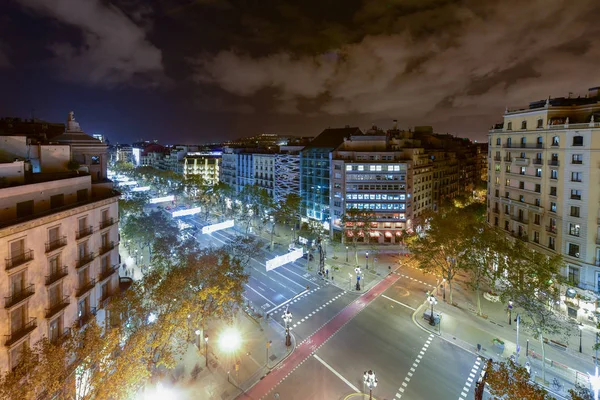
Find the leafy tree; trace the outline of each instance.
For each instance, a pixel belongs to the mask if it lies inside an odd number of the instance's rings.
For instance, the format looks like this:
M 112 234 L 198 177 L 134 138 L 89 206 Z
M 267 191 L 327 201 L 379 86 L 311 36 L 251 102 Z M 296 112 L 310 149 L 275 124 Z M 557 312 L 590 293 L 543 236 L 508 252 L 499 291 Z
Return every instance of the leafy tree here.
M 371 230 L 371 224 L 375 221 L 375 216 L 373 212 L 369 210 L 361 210 L 354 208 L 349 208 L 341 218 L 341 222 L 344 229 L 344 237 L 348 238 L 350 236 L 352 239 L 352 246 L 354 250 L 355 260 L 358 265 L 357 240 L 362 234 L 366 243 L 368 243 Z
M 289 225 L 296 226 L 299 219 L 302 201 L 301 197 L 297 194 L 291 193 L 285 197 L 284 201 L 279 204 L 277 210 L 278 220 L 285 225 Z
M 522 314 L 521 323 L 535 333 L 540 343 L 542 350 L 543 379 L 545 380 L 545 339 L 550 335 L 565 335 L 574 330 L 573 323 L 566 319 L 561 313 L 557 313 L 553 308 L 559 298 L 559 288 L 557 284 L 562 261 L 559 255 L 550 257 L 528 248 L 519 240 L 515 240 L 509 247 L 505 255 L 506 259 L 505 268 L 498 271 L 501 277 L 499 290 L 501 298 L 504 302 L 512 301 Z
M 569 393 L 571 400 L 594 400 L 594 395 L 590 389 L 581 385 L 581 384 L 577 383 L 574 388 L 569 390 Z
M 511 361 L 503 362 L 495 362 L 488 360 L 486 367 L 486 374 L 485 381 L 488 385 L 488 387 L 493 399 L 498 400 L 550 400 L 554 398 L 549 396 L 546 390 L 535 384 L 530 381 L 530 376 L 525 367 L 523 367 Z
M 231 214 L 232 210 L 231 206 L 233 201 L 235 200 L 235 190 L 229 185 L 223 182 L 219 182 L 212 187 L 212 192 L 214 196 L 216 204 L 216 208 L 220 214 L 221 220 L 225 220 L 227 216 Z

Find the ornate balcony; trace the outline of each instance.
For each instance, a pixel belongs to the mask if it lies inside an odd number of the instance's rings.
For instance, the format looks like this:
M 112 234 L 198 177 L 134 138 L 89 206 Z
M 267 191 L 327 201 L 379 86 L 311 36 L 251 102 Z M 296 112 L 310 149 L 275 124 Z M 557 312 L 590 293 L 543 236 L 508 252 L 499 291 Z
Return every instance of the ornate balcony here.
M 33 286 L 35 285 L 31 284 L 20 291 L 10 296 L 5 297 L 5 308 L 10 308 L 16 305 L 25 300 L 33 295 L 35 291 Z
M 6 270 L 9 270 L 19 266 L 33 260 L 34 256 L 34 254 L 33 250 L 28 250 L 23 253 L 12 256 L 14 257 L 5 258 L 6 264 Z
M 117 222 L 119 221 L 114 218 L 109 218 L 100 222 L 100 229 L 103 229 L 113 225 Z
M 5 335 L 6 339 L 5 342 L 5 346 L 9 347 L 27 335 L 31 332 L 37 327 L 36 318 L 30 318 L 29 322 L 28 322 L 19 328 L 14 330 L 10 335 Z
M 77 288 L 76 293 L 76 297 L 81 297 L 87 293 L 94 288 L 96 284 L 96 280 L 94 279 L 90 279 L 85 283 Z
M 77 260 L 76 265 L 77 268 L 80 268 L 90 263 L 95 258 L 95 254 L 93 253 L 89 253 L 85 255 L 81 258 L 82 259 Z
M 45 277 L 45 282 L 46 286 L 50 285 L 67 276 L 68 274 L 68 268 L 69 267 L 65 266 L 61 268 L 60 268 L 49 275 Z
M 93 232 L 93 227 L 91 226 L 88 227 L 83 229 L 76 232 L 76 239 L 78 240 L 91 235 Z
M 557 229 L 556 226 L 546 226 L 546 231 L 549 233 L 555 234 L 557 233 Z
M 543 165 L 543 159 L 534 158 L 533 160 L 533 164 L 536 165 Z
M 98 281 L 101 282 L 107 279 L 113 275 L 118 271 L 118 265 L 116 266 L 114 266 L 106 268 L 103 272 L 102 270 L 98 277 Z
M 100 247 L 99 251 L 99 255 L 102 255 L 114 249 L 115 248 L 115 244 L 114 241 L 111 241 L 107 243 Z
M 45 245 L 46 253 L 56 250 L 63 247 L 67 245 L 67 240 L 66 236 L 62 236 L 62 237 L 53 241 L 47 242 Z
M 45 309 L 45 318 L 51 318 L 59 312 L 66 308 L 70 303 L 69 296 L 64 296 L 63 298 L 59 300 L 54 304 L 50 304 L 50 307 Z
M 548 165 L 553 166 L 558 166 L 560 165 L 559 160 L 551 159 L 548 160 Z

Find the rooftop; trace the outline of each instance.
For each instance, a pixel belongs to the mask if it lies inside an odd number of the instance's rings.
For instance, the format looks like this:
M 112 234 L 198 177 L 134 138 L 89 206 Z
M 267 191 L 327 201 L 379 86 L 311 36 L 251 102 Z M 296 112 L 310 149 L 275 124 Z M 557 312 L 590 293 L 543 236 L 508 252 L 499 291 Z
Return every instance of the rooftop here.
M 307 145 L 304 149 L 317 148 L 330 148 L 334 149 L 344 142 L 344 140 L 353 136 L 359 136 L 364 134 L 358 127 L 351 127 L 347 126 L 344 128 L 330 128 L 326 129 Z

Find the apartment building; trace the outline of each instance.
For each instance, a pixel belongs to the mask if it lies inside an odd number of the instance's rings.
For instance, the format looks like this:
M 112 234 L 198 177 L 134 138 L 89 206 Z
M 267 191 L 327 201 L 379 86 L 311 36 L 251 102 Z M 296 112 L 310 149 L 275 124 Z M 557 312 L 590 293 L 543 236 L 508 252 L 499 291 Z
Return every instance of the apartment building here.
M 584 97 L 550 98 L 530 103 L 529 106 L 506 110 L 502 122 L 489 131 L 488 174 L 488 222 L 527 243 L 532 248 L 546 254 L 560 254 L 564 258 L 565 266 L 562 272 L 572 285 L 579 288 L 600 291 L 600 209 L 598 205 L 600 198 L 600 122 L 600 103 L 599 88 L 592 88 Z
M 183 172 L 184 176 L 193 175 L 200 175 L 205 183 L 209 185 L 213 185 L 219 182 L 219 178 L 221 173 L 222 152 L 192 152 L 186 154 L 183 159 Z
M 300 152 L 305 146 L 281 146 L 278 153 L 275 156 L 275 162 L 274 166 L 275 170 L 275 177 L 274 200 L 277 202 L 281 202 L 285 200 L 288 195 L 293 194 L 300 195 Z
M 0 235 L 0 259 L 4 262 L 0 273 L 0 297 L 4 297 L 3 307 L 0 311 L 0 334 L 4 338 L 0 352 L 0 371 L 5 371 L 17 364 L 24 347 L 32 345 L 45 336 L 51 341 L 59 341 L 72 327 L 82 326 L 95 316 L 103 324 L 109 317 L 105 307 L 109 299 L 120 290 L 118 242 L 118 193 L 112 189 L 112 183 L 96 180 L 92 170 L 68 171 L 67 164 L 72 156 L 71 145 L 39 142 L 35 137 L 16 135 L 0 136 Z M 76 144 L 81 154 L 92 154 L 97 144 L 94 138 L 89 150 L 85 150 L 82 141 Z

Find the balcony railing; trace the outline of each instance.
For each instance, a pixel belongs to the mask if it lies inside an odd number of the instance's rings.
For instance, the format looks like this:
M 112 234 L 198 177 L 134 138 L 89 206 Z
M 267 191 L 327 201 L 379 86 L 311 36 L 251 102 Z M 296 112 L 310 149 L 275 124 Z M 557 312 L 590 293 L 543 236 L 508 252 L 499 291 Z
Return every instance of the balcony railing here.
M 509 162 L 513 161 L 512 160 L 512 158 L 510 157 L 504 157 L 504 161 Z
M 86 237 L 92 234 L 93 232 L 93 227 L 91 226 L 88 227 L 83 229 L 76 232 L 76 239 L 78 240 L 82 238 Z
M 103 229 L 108 227 L 116 223 L 117 221 L 113 218 L 109 218 L 100 222 L 100 229 Z
M 546 231 L 550 233 L 556 234 L 557 233 L 557 229 L 556 226 L 546 226 Z
M 89 253 L 85 255 L 81 258 L 82 259 L 77 260 L 76 265 L 77 268 L 80 268 L 90 263 L 95 257 L 94 253 Z
M 501 161 L 502 159 L 502 157 L 500 156 L 494 156 L 494 160 L 497 161 Z
M 91 290 L 95 287 L 96 283 L 95 279 L 90 279 L 85 283 L 78 287 L 76 291 L 76 297 L 80 297 L 82 296 Z
M 548 165 L 553 166 L 559 166 L 560 164 L 559 165 L 559 160 L 551 159 L 548 160 Z
M 515 160 L 515 164 L 521 166 L 528 166 L 531 159 L 527 158 L 516 157 Z
M 504 148 L 512 148 L 531 149 L 543 149 L 544 147 L 543 143 L 507 143 L 502 146 Z
M 99 251 L 99 255 L 102 255 L 115 248 L 115 244 L 114 241 L 109 241 L 111 242 L 107 243 L 100 247 Z
M 11 269 L 19 266 L 30 261 L 34 259 L 34 254 L 33 250 L 28 250 L 23 253 L 12 256 L 14 257 L 5 258 L 6 264 L 6 270 L 10 270 Z
M 102 271 L 101 272 L 98 277 L 98 281 L 101 282 L 105 280 L 110 277 L 118 271 L 118 264 L 117 266 L 109 267 Z
M 34 294 L 35 290 L 34 289 L 34 285 L 30 283 L 30 285 L 18 292 L 10 296 L 5 297 L 5 308 L 10 308 L 30 297 Z
M 50 285 L 67 276 L 68 274 L 68 268 L 69 267 L 65 266 L 61 268 L 60 268 L 53 272 L 49 275 L 45 277 L 45 283 L 46 285 Z
M 64 296 L 63 298 L 59 300 L 54 304 L 50 304 L 50 307 L 45 310 L 45 318 L 51 318 L 70 304 L 69 297 L 70 296 Z
M 81 327 L 82 327 L 88 323 L 96 314 L 96 307 L 91 307 L 89 310 L 85 311 L 85 313 L 79 316 L 77 321 L 80 328 Z
M 100 301 L 100 308 L 106 308 L 111 297 L 113 296 L 114 292 L 111 290 L 107 290 L 100 298 L 99 303 Z
M 536 158 L 534 159 L 533 160 L 533 164 L 536 165 L 543 165 L 543 159 L 540 159 Z
M 56 250 L 63 247 L 67 245 L 67 240 L 66 236 L 62 236 L 61 238 L 48 242 L 45 245 L 46 253 Z
M 29 322 L 25 323 L 24 325 L 19 328 L 14 330 L 10 335 L 5 335 L 6 339 L 5 342 L 5 346 L 9 347 L 34 330 L 37 326 L 36 318 L 30 318 Z

